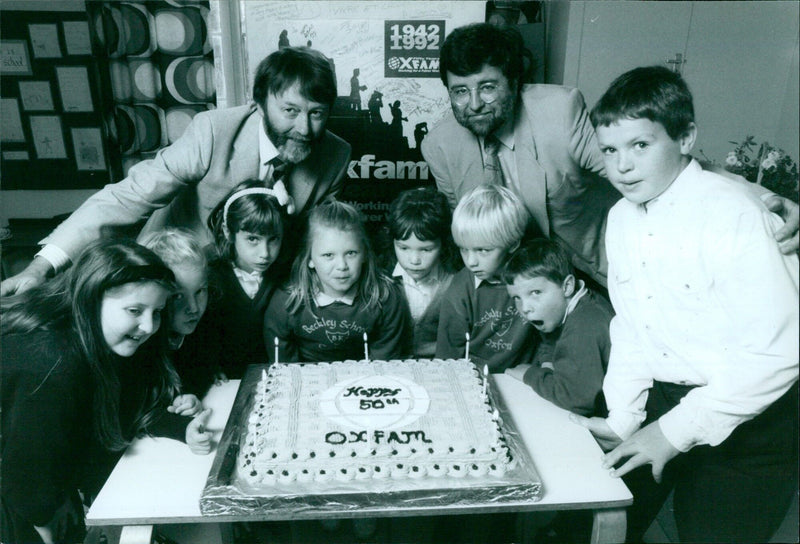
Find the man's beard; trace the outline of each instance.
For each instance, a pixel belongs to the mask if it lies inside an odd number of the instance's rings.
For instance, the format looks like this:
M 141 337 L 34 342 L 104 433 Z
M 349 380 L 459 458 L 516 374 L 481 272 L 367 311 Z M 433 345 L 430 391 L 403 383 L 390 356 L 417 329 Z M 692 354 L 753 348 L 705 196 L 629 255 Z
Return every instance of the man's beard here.
M 264 122 L 266 132 L 270 140 L 278 151 L 281 159 L 292 164 L 296 164 L 306 159 L 310 154 L 316 140 L 311 136 L 307 137 L 303 137 L 297 134 L 293 130 L 286 133 L 277 132 L 265 115 Z
M 480 137 L 484 137 L 492 133 L 505 124 L 508 120 L 512 118 L 514 110 L 515 98 L 513 94 L 509 94 L 503 101 L 490 105 L 499 107 L 501 111 L 497 112 L 493 109 L 487 110 L 494 114 L 489 118 L 482 120 L 469 119 L 473 114 L 466 106 L 459 109 L 453 108 L 453 112 L 457 121 L 475 135 Z

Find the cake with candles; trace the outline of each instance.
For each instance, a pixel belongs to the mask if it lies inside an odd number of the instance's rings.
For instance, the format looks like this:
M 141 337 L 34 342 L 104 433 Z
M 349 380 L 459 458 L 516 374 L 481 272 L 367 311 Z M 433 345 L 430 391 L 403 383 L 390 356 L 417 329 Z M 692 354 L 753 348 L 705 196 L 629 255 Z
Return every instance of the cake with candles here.
M 349 361 L 326 363 L 289 364 L 275 363 L 264 372 L 251 393 L 251 405 L 241 439 L 237 464 L 238 474 L 250 485 L 256 487 L 290 485 L 296 482 L 341 482 L 382 479 L 457 479 L 501 477 L 515 468 L 517 461 L 506 443 L 502 430 L 502 422 L 487 393 L 487 376 L 466 359 L 455 360 Z

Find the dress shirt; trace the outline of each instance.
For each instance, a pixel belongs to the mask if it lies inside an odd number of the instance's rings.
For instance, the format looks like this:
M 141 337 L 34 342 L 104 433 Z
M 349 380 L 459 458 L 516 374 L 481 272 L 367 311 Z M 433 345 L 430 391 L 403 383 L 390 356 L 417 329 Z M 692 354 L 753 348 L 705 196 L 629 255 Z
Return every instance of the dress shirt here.
M 263 273 L 258 271 L 247 272 L 235 266 L 233 266 L 234 273 L 242 288 L 249 298 L 253 299 L 258 292 L 263 278 Z
M 787 391 L 798 378 L 798 256 L 781 255 L 772 235 L 782 222 L 753 195 L 715 174 L 705 171 L 693 160 L 663 194 L 642 206 L 623 199 L 610 211 L 606 239 L 609 262 L 609 293 L 617 315 L 610 324 L 611 352 L 604 390 L 609 410 L 608 424 L 623 440 L 629 437 L 644 420 L 647 395 L 654 380 L 695 386 L 678 405 L 658 420 L 666 440 L 682 452 L 700 444 L 719 445 L 740 424 L 758 415 Z
M 401 265 L 397 263 L 392 273 L 392 277 L 398 277 L 402 279 L 404 291 L 410 308 L 412 318 L 416 323 L 422 316 L 441 286 L 443 281 L 447 276 L 439 270 L 430 274 L 422 280 L 418 281 L 411 277 Z

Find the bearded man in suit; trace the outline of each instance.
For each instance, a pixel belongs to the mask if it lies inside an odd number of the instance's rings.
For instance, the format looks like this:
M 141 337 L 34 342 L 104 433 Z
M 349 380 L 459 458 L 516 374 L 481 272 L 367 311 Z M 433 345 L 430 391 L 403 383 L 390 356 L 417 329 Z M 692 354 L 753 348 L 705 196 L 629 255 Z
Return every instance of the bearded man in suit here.
M 213 240 L 205 224 L 211 210 L 237 184 L 248 179 L 263 179 L 266 187 L 281 181 L 293 202 L 293 208 L 301 216 L 319 202 L 340 193 L 351 150 L 350 145 L 324 128 L 337 94 L 336 81 L 330 62 L 320 52 L 304 47 L 287 47 L 271 54 L 259 64 L 254 78 L 253 103 L 228 109 L 203 112 L 196 115 L 182 136 L 171 145 L 160 150 L 154 158 L 135 164 L 123 181 L 108 185 L 86 201 L 41 242 L 45 245 L 25 270 L 3 282 L 0 291 L 3 295 L 22 292 L 42 282 L 50 275 L 67 267 L 85 246 L 108 230 L 136 225 L 146 220 L 141 235 L 168 227 L 181 227 L 191 230 L 205 243 Z
M 607 181 L 600 149 L 581 94 L 577 89 L 554 85 L 524 84 L 526 50 L 521 36 L 515 27 L 480 23 L 457 28 L 445 39 L 440 56 L 440 76 L 450 95 L 452 111 L 430 131 L 422 143 L 422 153 L 435 179 L 438 190 L 446 195 L 453 209 L 461 197 L 476 186 L 487 183 L 500 183 L 518 194 L 528 209 L 535 223 L 533 230 L 555 241 L 567 251 L 574 266 L 602 287 L 606 286 L 607 266 L 604 241 L 607 212 L 621 196 Z M 798 251 L 798 206 L 740 178 L 736 180 L 760 195 L 771 209 L 779 212 L 787 223 L 775 236 L 785 254 Z M 717 171 L 731 178 L 730 172 Z

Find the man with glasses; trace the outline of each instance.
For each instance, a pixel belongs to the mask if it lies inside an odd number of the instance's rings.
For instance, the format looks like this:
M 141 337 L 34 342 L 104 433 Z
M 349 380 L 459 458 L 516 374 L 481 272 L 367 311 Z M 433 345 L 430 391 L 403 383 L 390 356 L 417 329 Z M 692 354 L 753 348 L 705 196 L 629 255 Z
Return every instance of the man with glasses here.
M 607 264 L 604 241 L 607 211 L 621 197 L 606 179 L 602 158 L 581 93 L 576 89 L 553 85 L 523 84 L 526 52 L 520 33 L 513 27 L 500 27 L 483 23 L 457 28 L 445 40 L 440 55 L 440 75 L 450 95 L 453 116 L 448 115 L 433 128 L 422 142 L 422 153 L 436 181 L 438 189 L 448 197 L 451 207 L 455 207 L 459 199 L 476 186 L 486 183 L 502 183 L 521 197 L 542 234 L 554 240 L 568 252 L 574 265 L 602 286 L 606 285 Z M 772 199 L 788 224 L 775 234 L 778 240 L 792 239 L 780 245 L 785 253 L 797 251 L 798 210 L 796 204 L 772 195 Z M 757 191 L 763 189 L 753 184 L 747 185 Z

